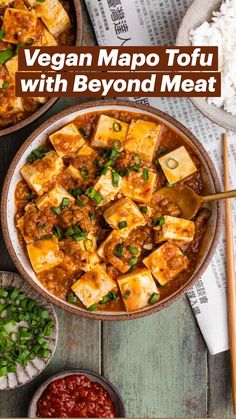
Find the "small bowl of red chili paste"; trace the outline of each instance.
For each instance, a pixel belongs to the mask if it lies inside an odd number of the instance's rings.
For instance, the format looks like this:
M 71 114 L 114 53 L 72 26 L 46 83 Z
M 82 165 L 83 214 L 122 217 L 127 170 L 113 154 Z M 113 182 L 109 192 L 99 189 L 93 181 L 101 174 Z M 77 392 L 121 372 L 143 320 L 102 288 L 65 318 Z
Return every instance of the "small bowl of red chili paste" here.
M 107 379 L 96 373 L 85 370 L 70 370 L 57 374 L 46 381 L 40 386 L 34 395 L 29 408 L 28 417 L 55 418 L 65 417 L 72 418 L 120 418 L 125 417 L 125 410 L 123 401 L 118 391 Z

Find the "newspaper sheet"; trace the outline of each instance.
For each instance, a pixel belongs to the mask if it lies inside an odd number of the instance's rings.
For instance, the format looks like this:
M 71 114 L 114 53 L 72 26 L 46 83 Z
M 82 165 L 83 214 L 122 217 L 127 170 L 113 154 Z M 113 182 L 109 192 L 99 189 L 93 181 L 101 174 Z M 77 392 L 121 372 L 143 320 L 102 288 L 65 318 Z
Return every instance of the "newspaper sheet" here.
M 179 25 L 185 13 L 192 2 L 192 0 L 85 0 L 99 45 L 104 46 L 114 46 L 123 45 L 127 46 L 144 45 L 174 45 Z M 213 260 L 201 279 L 188 293 L 189 300 L 209 350 L 212 355 L 228 350 L 227 303 L 227 297 L 225 269 L 225 239 L 223 231 L 222 236 Z M 131 100 L 149 104 L 164 111 L 177 119 L 190 129 L 202 143 L 211 157 L 218 171 L 219 177 L 223 179 L 221 140 L 222 129 L 211 122 L 198 112 L 188 99 L 182 98 L 131 98 Z M 232 133 L 230 140 L 230 155 L 231 173 L 236 173 L 236 153 L 235 138 Z M 233 208 L 233 217 L 236 217 L 236 205 L 235 200 L 232 204 Z M 231 186 L 235 188 L 236 185 L 231 182 Z M 236 230 L 234 233 L 236 241 Z

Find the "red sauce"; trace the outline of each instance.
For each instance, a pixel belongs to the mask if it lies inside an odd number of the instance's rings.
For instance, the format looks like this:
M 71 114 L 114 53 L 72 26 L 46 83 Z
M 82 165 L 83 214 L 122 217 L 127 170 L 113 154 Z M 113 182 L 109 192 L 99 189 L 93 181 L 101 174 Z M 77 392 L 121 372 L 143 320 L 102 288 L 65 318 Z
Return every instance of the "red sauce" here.
M 114 404 L 108 392 L 99 384 L 90 380 L 85 375 L 71 375 L 61 379 L 55 380 L 47 387 L 37 404 L 37 417 L 62 417 L 85 418 L 112 418 L 116 417 Z

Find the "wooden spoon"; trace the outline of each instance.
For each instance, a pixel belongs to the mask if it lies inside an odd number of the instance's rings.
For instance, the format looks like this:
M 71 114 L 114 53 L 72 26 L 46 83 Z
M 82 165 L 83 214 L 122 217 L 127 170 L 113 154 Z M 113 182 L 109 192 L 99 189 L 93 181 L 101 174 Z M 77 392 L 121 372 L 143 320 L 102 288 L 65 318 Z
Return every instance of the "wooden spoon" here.
M 181 212 L 181 216 L 186 219 L 192 219 L 197 213 L 199 209 L 203 203 L 236 197 L 236 190 L 229 191 L 211 195 L 207 196 L 200 196 L 189 187 L 184 185 L 179 185 L 174 187 L 165 187 L 161 189 L 154 194 L 154 199 L 158 198 L 166 198 L 176 204 Z

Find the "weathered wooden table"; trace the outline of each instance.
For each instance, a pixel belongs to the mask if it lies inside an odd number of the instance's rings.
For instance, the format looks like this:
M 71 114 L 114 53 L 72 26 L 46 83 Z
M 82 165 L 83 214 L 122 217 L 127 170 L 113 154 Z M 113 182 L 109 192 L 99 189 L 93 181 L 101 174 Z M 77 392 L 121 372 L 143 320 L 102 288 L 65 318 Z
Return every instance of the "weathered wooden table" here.
M 26 416 L 29 402 L 36 388 L 47 378 L 63 369 L 74 368 L 86 368 L 102 373 L 112 381 L 119 389 L 124 399 L 128 416 L 145 417 L 182 417 L 231 416 L 232 412 L 229 359 L 228 352 L 214 357 L 209 356 L 205 345 L 186 297 L 167 309 L 150 317 L 130 322 L 103 322 L 86 320 L 71 315 L 57 308 L 60 329 L 59 342 L 55 356 L 49 366 L 37 379 L 17 390 L 5 391 L 0 392 L 0 417 L 15 417 Z M 61 110 L 75 103 L 72 99 L 61 99 L 45 116 L 27 128 L 13 135 L 0 139 L 0 189 L 9 165 L 18 148 L 29 134 L 44 120 Z M 0 236 L 0 270 L 16 271 L 5 247 L 2 236 Z M 95 43 L 92 30 L 84 7 L 84 46 Z

